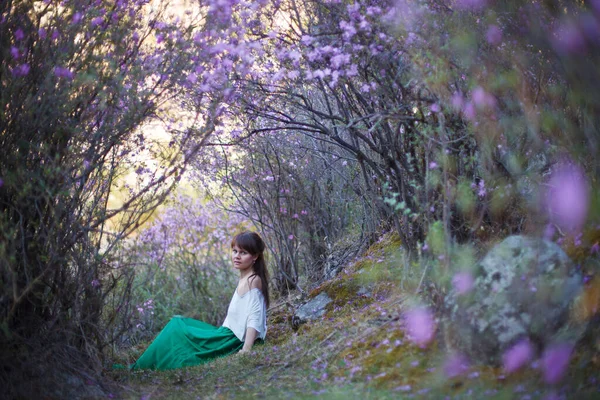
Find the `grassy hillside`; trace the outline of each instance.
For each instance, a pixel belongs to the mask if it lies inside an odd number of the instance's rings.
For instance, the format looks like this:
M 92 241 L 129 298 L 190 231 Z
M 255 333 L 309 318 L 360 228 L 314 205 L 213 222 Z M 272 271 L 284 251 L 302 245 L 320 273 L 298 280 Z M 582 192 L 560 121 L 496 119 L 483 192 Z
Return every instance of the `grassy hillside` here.
M 115 395 L 127 399 L 168 399 L 191 398 L 223 399 L 236 398 L 363 398 L 367 399 L 404 398 L 442 398 L 537 399 L 566 398 L 591 399 L 600 397 L 600 386 L 596 378 L 600 371 L 598 360 L 588 353 L 580 352 L 572 360 L 568 375 L 558 387 L 547 387 L 535 365 L 512 376 L 506 376 L 501 369 L 474 364 L 457 376 L 449 378 L 447 373 L 448 355 L 439 329 L 435 341 L 426 348 L 419 348 L 407 340 L 403 328 L 402 311 L 417 299 L 417 289 L 435 299 L 424 287 L 420 266 L 406 262 L 395 237 L 386 237 L 368 250 L 364 256 L 345 268 L 335 279 L 323 283 L 310 292 L 309 298 L 325 291 L 332 299 L 324 318 L 301 325 L 295 331 L 290 323 L 294 308 L 300 303 L 300 296 L 279 299 L 270 310 L 268 339 L 265 345 L 255 347 L 251 354 L 229 356 L 201 366 L 164 372 L 146 371 L 113 371 L 109 373 L 116 383 Z M 122 362 L 130 362 L 142 353 L 144 345 L 120 356 Z

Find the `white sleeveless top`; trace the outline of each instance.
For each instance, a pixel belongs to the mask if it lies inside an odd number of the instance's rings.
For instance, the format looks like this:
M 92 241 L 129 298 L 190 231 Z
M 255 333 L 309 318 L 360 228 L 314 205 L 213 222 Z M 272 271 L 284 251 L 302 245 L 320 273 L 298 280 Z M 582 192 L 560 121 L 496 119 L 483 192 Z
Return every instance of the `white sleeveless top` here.
M 244 342 L 247 328 L 252 326 L 258 333 L 257 338 L 265 339 L 267 329 L 266 322 L 266 304 L 261 290 L 257 288 L 253 288 L 241 296 L 237 294 L 237 289 L 235 290 L 228 309 L 227 315 L 222 326 L 229 328 L 236 336 L 240 341 Z

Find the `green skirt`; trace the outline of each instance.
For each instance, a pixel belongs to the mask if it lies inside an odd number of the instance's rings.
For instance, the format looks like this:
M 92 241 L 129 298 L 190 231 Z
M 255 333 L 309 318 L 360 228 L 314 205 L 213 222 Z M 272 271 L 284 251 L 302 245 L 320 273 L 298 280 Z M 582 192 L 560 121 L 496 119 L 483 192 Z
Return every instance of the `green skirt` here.
M 151 369 L 162 370 L 179 368 L 201 364 L 220 356 L 227 355 L 241 350 L 243 344 L 230 329 L 222 326 L 218 327 L 193 319 L 180 316 L 174 316 L 158 335 L 142 355 L 130 368 L 135 369 Z

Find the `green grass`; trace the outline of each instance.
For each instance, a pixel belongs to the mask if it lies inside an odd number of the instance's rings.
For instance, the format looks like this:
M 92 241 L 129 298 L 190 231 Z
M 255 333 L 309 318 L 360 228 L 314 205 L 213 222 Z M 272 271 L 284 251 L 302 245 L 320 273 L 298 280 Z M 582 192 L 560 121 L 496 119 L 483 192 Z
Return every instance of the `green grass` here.
M 392 399 L 413 397 L 437 399 L 448 396 L 455 399 L 485 398 L 490 399 L 538 398 L 542 398 L 550 390 L 541 381 L 539 372 L 531 369 L 503 380 L 501 371 L 486 367 L 475 367 L 459 378 L 447 379 L 442 375 L 443 352 L 436 342 L 427 349 L 420 349 L 403 339 L 403 333 L 397 329 L 395 318 L 375 317 L 375 312 L 397 312 L 397 307 L 389 302 L 390 309 L 385 305 L 364 311 L 365 318 L 354 318 L 354 324 L 346 317 L 314 323 L 311 329 L 302 334 L 292 334 L 287 341 L 278 345 L 267 344 L 258 347 L 250 354 L 228 356 L 200 366 L 170 371 L 114 371 L 110 373 L 121 389 L 120 396 L 125 399 L 164 399 L 197 398 L 205 399 L 286 398 L 339 398 Z M 594 372 L 580 368 L 574 363 L 568 378 L 568 391 L 578 396 L 568 398 L 594 399 L 599 393 L 597 387 L 585 383 Z M 402 340 L 402 344 L 395 347 L 394 340 Z
M 346 273 L 314 290 L 312 296 L 325 291 L 335 300 L 323 319 L 303 325 L 295 333 L 290 326 L 291 307 L 282 305 L 269 314 L 269 332 L 266 344 L 255 348 L 250 354 L 228 356 L 200 366 L 170 371 L 109 371 L 109 375 L 120 388 L 120 397 L 126 399 L 231 399 L 262 398 L 388 399 L 416 398 L 433 399 L 543 399 L 552 391 L 569 394 L 566 398 L 587 399 L 600 398 L 600 386 L 589 381 L 595 376 L 600 377 L 600 364 L 595 357 L 581 352 L 573 359 L 568 375 L 557 388 L 548 387 L 542 380 L 540 369 L 529 368 L 512 376 L 504 377 L 500 369 L 474 365 L 461 376 L 449 379 L 442 373 L 446 354 L 441 334 L 426 350 L 414 346 L 404 335 L 401 316 L 403 309 L 415 299 L 413 294 L 421 277 L 415 265 L 406 263 L 398 256 L 397 243 L 390 239 L 368 252 L 366 257 L 349 267 Z M 143 352 L 144 345 L 123 352 L 120 362 L 132 361 Z M 356 299 L 357 286 L 369 286 L 372 300 Z

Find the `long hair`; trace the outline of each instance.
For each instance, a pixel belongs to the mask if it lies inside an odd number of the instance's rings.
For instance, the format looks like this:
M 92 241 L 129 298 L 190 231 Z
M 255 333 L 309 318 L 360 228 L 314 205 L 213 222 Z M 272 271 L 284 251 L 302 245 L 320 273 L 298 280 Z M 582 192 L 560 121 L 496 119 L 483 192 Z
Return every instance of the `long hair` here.
M 266 264 L 264 252 L 265 250 L 265 244 L 262 238 L 255 232 L 246 231 L 236 235 L 232 240 L 231 247 L 236 245 L 240 248 L 247 251 L 253 256 L 258 256 L 252 267 L 253 272 L 250 278 L 254 276 L 261 279 L 262 286 L 261 290 L 265 300 L 267 309 L 269 306 L 270 302 L 268 286 L 269 284 L 269 276 Z

